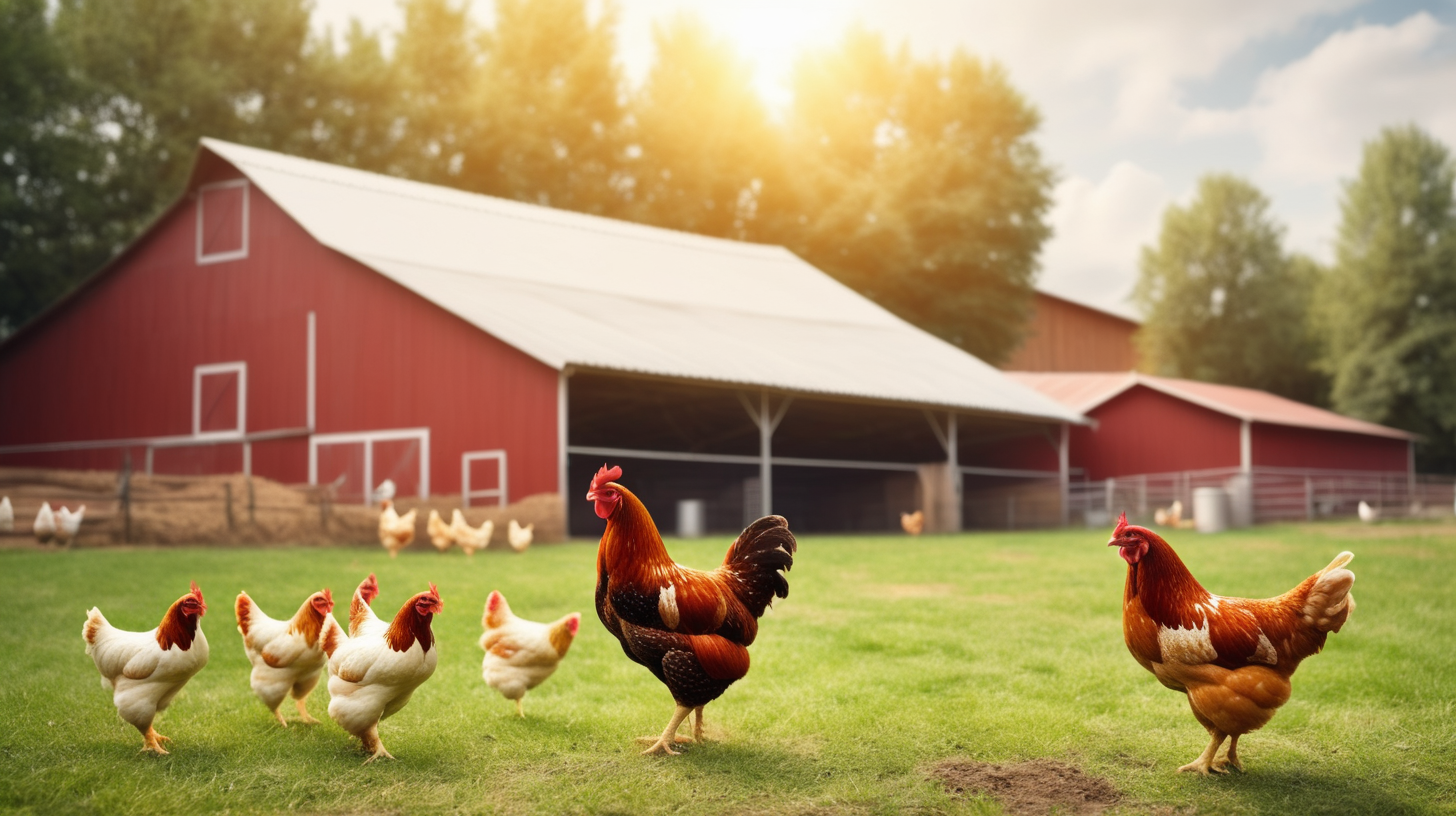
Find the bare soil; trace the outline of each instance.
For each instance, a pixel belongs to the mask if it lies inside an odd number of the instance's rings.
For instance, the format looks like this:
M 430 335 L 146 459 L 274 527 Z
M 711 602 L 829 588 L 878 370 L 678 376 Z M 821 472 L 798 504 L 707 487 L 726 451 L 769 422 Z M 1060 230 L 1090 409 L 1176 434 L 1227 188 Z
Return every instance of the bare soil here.
M 1081 816 L 1101 813 L 1121 802 L 1121 795 L 1109 781 L 1085 774 L 1078 768 L 1048 759 L 1038 759 L 1017 763 L 995 764 L 961 758 L 945 760 L 931 770 L 930 775 L 939 780 L 952 795 L 982 794 L 995 798 L 1011 816 L 1043 816 L 1054 813 Z

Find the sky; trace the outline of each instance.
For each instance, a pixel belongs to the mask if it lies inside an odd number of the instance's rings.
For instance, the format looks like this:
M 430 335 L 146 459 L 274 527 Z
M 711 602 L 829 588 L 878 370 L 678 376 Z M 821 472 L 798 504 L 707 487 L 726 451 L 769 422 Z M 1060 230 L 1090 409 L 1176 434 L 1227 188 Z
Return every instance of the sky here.
M 755 65 L 755 84 L 770 104 L 782 107 L 791 100 L 787 79 L 798 52 L 836 42 L 849 26 L 860 24 L 926 57 L 960 50 L 1004 65 L 1011 81 L 1041 113 L 1044 121 L 1036 138 L 1058 175 L 1050 221 L 1055 233 L 1042 250 L 1039 286 L 1047 291 L 1131 316 L 1136 315 L 1129 296 L 1137 277 L 1141 247 L 1156 242 L 1163 212 L 1171 203 L 1188 204 L 1202 174 L 1224 171 L 1245 177 L 1270 196 L 1272 216 L 1285 226 L 1287 248 L 1332 261 L 1342 184 L 1357 174 L 1363 146 L 1385 127 L 1415 123 L 1456 150 L 1456 0 L 1365 2 L 1358 0 L 1109 0 L 1095 4 L 1059 0 L 618 0 L 619 57 L 630 80 L 641 80 L 653 60 L 652 26 L 682 12 L 697 14 Z M 341 31 L 351 15 L 373 30 L 396 31 L 402 18 L 395 0 L 316 0 L 315 27 Z M 485 27 L 491 24 L 493 0 L 472 0 L 472 13 Z

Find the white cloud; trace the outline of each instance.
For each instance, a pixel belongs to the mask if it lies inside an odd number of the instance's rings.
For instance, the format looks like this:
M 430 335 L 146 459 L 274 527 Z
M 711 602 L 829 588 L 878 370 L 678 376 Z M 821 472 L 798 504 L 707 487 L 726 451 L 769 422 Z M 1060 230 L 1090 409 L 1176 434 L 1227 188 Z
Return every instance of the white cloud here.
M 1140 248 L 1156 239 L 1163 212 L 1171 198 L 1164 179 L 1133 163 L 1124 161 L 1116 163 L 1100 181 L 1074 176 L 1060 183 L 1054 193 L 1056 201 L 1048 219 L 1056 232 L 1043 253 L 1040 286 L 1051 292 L 1125 314 L 1133 314 L 1127 299 L 1136 280 Z

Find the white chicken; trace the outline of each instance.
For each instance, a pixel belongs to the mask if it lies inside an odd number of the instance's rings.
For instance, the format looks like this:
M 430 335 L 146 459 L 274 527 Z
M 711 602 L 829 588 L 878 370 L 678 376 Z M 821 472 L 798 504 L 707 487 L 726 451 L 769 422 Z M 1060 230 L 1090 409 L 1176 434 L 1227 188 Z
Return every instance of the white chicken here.
M 307 725 L 319 722 L 307 712 L 306 699 L 318 682 L 327 659 L 321 643 L 329 630 L 340 626 L 331 615 L 334 603 L 329 588 L 312 594 L 290 620 L 276 620 L 266 615 L 246 592 L 241 592 L 236 598 L 235 613 L 246 654 L 252 666 L 250 680 L 253 691 L 283 727 L 288 725 L 278 708 L 291 690 L 301 721 Z
M 483 664 L 483 678 L 487 684 L 508 699 L 515 701 L 518 715 L 524 717 L 522 702 L 526 692 L 538 686 L 552 675 L 570 647 L 579 629 L 581 613 L 573 613 L 549 624 L 534 622 L 515 617 L 500 591 L 493 591 L 486 602 L 482 622 L 483 633 L 479 642 L 485 653 Z
M 201 590 L 194 581 L 188 593 L 173 603 L 157 628 L 147 632 L 124 631 L 111 626 L 97 607 L 90 609 L 82 632 L 87 654 L 91 656 L 101 676 L 101 687 L 113 691 L 113 701 L 122 719 L 136 727 L 143 737 L 143 750 L 167 755 L 160 742 L 170 740 L 153 729 L 155 716 L 165 709 L 188 681 L 207 664 L 209 655 L 208 643 L 200 627 L 200 620 L 206 609 Z
M 379 520 L 378 531 L 381 544 L 389 551 L 391 558 L 396 558 L 400 550 L 410 545 L 414 539 L 417 509 L 412 509 L 402 516 L 395 511 L 391 500 L 385 499 Z
M 8 496 L 4 496 L 0 501 L 0 532 L 12 532 L 14 529 L 14 513 L 12 505 Z
M 508 524 L 508 540 L 511 547 L 517 552 L 523 552 L 531 545 L 533 537 L 534 522 L 523 526 L 519 525 L 515 519 L 511 519 Z
M 431 627 L 433 616 L 442 610 L 442 601 L 433 583 L 429 591 L 416 594 L 403 605 L 390 624 L 386 624 L 375 616 L 370 606 L 371 592 L 378 593 L 374 576 L 370 575 L 355 593 L 350 608 L 350 630 L 347 638 L 335 630 L 326 635 L 323 643 L 328 659 L 330 701 L 327 712 L 343 729 L 361 740 L 365 750 L 370 752 L 366 764 L 380 757 L 393 759 L 378 736 L 378 723 L 402 709 L 416 689 L 433 674 L 438 660 L 438 653 Z
M 73 543 L 77 536 L 86 510 L 85 505 L 81 505 L 77 511 L 73 512 L 63 505 L 56 515 L 56 525 L 55 538 L 58 544 L 68 546 Z
M 445 523 L 437 510 L 431 509 L 427 524 L 427 533 L 433 546 L 440 552 L 446 552 L 455 542 L 454 529 Z
M 1360 520 L 1365 523 L 1373 523 L 1379 520 L 1379 510 L 1373 507 L 1363 500 L 1358 503 L 1357 510 Z
M 54 513 L 48 502 L 43 502 L 34 522 L 33 529 L 36 539 L 42 544 L 48 543 L 54 538 L 57 531 L 57 527 Z
M 387 478 L 373 491 L 373 503 L 382 505 L 385 502 L 392 501 L 396 493 L 396 486 L 392 479 Z
M 477 528 L 470 527 L 462 512 L 457 508 L 453 512 L 450 528 L 455 540 L 467 556 L 473 556 L 474 552 L 484 549 L 488 546 L 493 535 L 494 526 L 492 520 L 487 520 Z

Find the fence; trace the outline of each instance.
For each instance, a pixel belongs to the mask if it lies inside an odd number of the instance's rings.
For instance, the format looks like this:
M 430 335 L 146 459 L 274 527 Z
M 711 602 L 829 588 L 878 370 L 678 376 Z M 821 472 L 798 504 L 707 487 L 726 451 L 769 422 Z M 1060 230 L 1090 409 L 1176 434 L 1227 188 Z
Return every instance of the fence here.
M 1194 489 L 1211 486 L 1229 491 L 1236 499 L 1245 489 L 1252 523 L 1354 517 L 1362 500 L 1386 518 L 1452 514 L 1456 501 L 1456 477 L 1422 474 L 1413 477 L 1406 472 L 1380 472 L 1257 467 L 1247 474 L 1235 468 L 1138 475 L 1071 483 L 1069 494 L 1070 521 L 1095 526 L 1107 525 L 1124 510 L 1135 523 L 1151 521 L 1154 510 L 1181 500 L 1186 518 L 1192 515 Z

